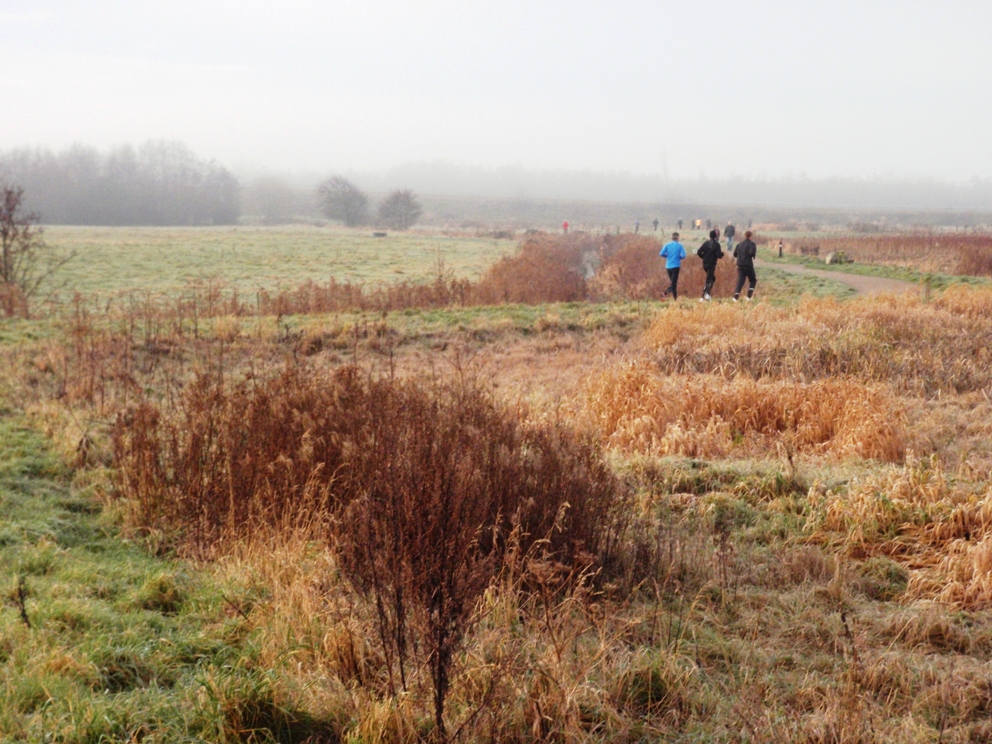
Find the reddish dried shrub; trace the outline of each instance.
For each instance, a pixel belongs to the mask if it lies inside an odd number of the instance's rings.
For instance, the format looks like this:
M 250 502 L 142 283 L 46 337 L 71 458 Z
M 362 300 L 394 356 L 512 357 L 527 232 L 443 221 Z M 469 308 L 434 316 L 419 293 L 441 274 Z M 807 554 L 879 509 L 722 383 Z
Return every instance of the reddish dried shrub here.
M 118 419 L 114 440 L 119 492 L 129 501 L 136 526 L 180 535 L 183 550 L 209 555 L 223 539 L 249 539 L 270 529 L 302 528 L 338 547 L 341 569 L 358 591 L 369 596 L 377 610 L 379 637 L 388 667 L 391 692 L 407 682 L 408 649 L 421 648 L 433 687 L 436 730 L 444 740 L 444 705 L 453 661 L 480 595 L 499 573 L 511 548 L 582 568 L 610 555 L 622 506 L 618 486 L 593 443 L 558 424 L 527 424 L 473 383 L 446 384 L 362 377 L 353 367 L 324 378 L 296 368 L 269 382 L 246 381 L 229 389 L 219 380 L 202 376 L 188 389 L 179 408 L 169 417 L 148 401 Z
M 477 541 L 482 552 L 494 550 L 516 524 L 529 541 L 545 539 L 556 558 L 569 562 L 600 551 L 615 500 L 614 483 L 592 442 L 560 425 L 523 423 L 517 413 L 500 405 L 477 385 L 365 378 L 353 367 L 325 376 L 294 367 L 275 379 L 228 385 L 216 377 L 199 375 L 170 412 L 146 400 L 118 417 L 113 435 L 118 491 L 132 506 L 132 524 L 139 529 L 177 532 L 187 553 L 209 553 L 220 540 L 243 537 L 262 527 L 313 527 L 326 517 L 347 521 L 361 503 L 399 503 L 426 518 L 429 508 L 470 510 L 473 529 L 485 526 Z M 340 536 L 343 541 L 362 526 L 355 522 Z M 422 522 L 401 529 L 423 530 Z
M 585 256 L 596 252 L 596 242 L 585 235 L 561 236 L 538 235 L 524 240 L 517 255 L 504 257 L 490 268 L 477 283 L 473 294 L 474 304 L 568 302 L 586 299 L 586 282 L 583 264 Z

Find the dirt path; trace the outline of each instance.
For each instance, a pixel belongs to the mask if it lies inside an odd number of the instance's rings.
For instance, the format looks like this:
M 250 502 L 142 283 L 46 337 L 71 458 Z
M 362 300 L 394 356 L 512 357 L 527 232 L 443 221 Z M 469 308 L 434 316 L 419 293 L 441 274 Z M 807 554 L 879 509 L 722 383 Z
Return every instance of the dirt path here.
M 773 269 L 780 270 L 793 274 L 806 275 L 836 281 L 850 286 L 859 294 L 898 293 L 918 290 L 918 285 L 907 281 L 871 276 L 860 275 L 834 271 L 810 269 L 799 265 L 783 263 L 776 263 L 755 259 L 755 265 L 757 269 Z

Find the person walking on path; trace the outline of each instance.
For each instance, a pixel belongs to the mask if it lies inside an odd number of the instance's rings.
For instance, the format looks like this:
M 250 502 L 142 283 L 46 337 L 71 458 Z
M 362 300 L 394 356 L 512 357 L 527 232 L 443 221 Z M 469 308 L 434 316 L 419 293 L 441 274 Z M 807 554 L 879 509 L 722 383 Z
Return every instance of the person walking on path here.
M 566 234 L 568 233 L 569 225 L 568 220 L 564 220 L 562 225 L 563 233 Z
M 659 222 L 659 221 L 656 217 L 653 221 L 654 230 L 655 232 L 658 230 Z
M 634 233 L 637 234 L 639 233 L 639 228 L 640 224 L 639 219 L 635 219 L 634 226 Z
M 736 231 L 735 226 L 729 220 L 724 232 L 724 234 L 727 240 L 727 249 L 728 253 L 732 252 L 734 247 L 733 244 L 733 239 L 735 235 Z
M 677 287 L 680 270 L 681 261 L 687 256 L 684 246 L 679 242 L 679 233 L 672 233 L 672 240 L 664 246 L 660 252 L 660 256 L 666 259 L 666 268 L 671 284 L 664 292 L 664 296 L 672 295 L 674 299 L 678 300 L 677 291 Z
M 717 236 L 717 232 L 714 230 L 709 233 L 709 239 L 697 250 L 696 255 L 702 259 L 704 270 L 706 274 L 705 286 L 700 301 L 711 301 L 711 292 L 716 280 L 715 274 L 717 263 L 724 255 Z
M 752 299 L 757 281 L 754 266 L 754 259 L 756 255 L 756 244 L 751 240 L 752 232 L 748 229 L 745 233 L 745 239 L 733 250 L 733 255 L 736 259 L 738 274 L 738 279 L 733 299 L 736 303 L 747 279 L 749 283 L 747 298 L 748 302 Z

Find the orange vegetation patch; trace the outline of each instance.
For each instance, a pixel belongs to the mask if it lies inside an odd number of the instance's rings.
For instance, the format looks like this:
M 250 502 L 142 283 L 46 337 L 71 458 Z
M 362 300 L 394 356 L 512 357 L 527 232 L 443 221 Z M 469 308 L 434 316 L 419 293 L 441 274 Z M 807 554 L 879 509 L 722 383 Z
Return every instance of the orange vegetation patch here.
M 627 451 L 700 457 L 724 457 L 737 448 L 760 451 L 784 442 L 799 451 L 897 461 L 904 456 L 903 428 L 898 408 L 886 389 L 849 379 L 824 380 L 811 383 L 784 381 L 761 382 L 739 376 L 729 380 L 714 376 L 661 376 L 646 363 L 625 362 L 593 379 L 588 386 L 587 405 L 610 446 Z
M 659 371 L 671 374 L 717 374 L 728 378 L 743 376 L 808 382 L 845 375 L 872 382 L 884 382 L 901 391 L 923 396 L 980 391 L 992 383 L 992 288 L 971 289 L 962 287 L 947 291 L 932 303 L 913 296 L 884 295 L 842 302 L 831 299 L 807 298 L 785 308 L 763 303 L 745 307 L 724 303 L 698 303 L 663 312 L 644 336 L 645 346 L 653 352 Z

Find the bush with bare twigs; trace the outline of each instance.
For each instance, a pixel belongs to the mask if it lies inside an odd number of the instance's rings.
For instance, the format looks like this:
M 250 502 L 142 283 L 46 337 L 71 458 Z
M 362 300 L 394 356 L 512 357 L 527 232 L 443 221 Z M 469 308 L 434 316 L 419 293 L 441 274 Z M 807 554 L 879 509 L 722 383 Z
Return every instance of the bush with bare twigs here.
M 444 740 L 444 712 L 454 658 L 483 591 L 500 575 L 507 550 L 533 551 L 569 566 L 586 567 L 611 557 L 620 513 L 620 489 L 593 444 L 559 425 L 527 424 L 472 382 L 443 384 L 421 380 L 370 379 L 349 367 L 327 377 L 294 368 L 269 381 L 250 380 L 229 387 L 216 377 L 198 376 L 175 411 L 166 412 L 146 401 L 119 417 L 114 435 L 118 488 L 130 508 L 132 526 L 178 536 L 182 550 L 206 555 L 253 536 L 302 530 L 337 547 L 341 569 L 359 593 L 372 599 L 392 696 L 408 687 L 410 665 L 419 662 L 427 666 L 434 696 L 435 736 Z
M 583 266 L 584 254 L 590 250 L 590 239 L 584 236 L 551 236 L 541 235 L 523 240 L 517 255 L 503 257 L 486 271 L 477 284 L 473 293 L 476 304 L 563 302 L 585 299 L 587 290 Z

